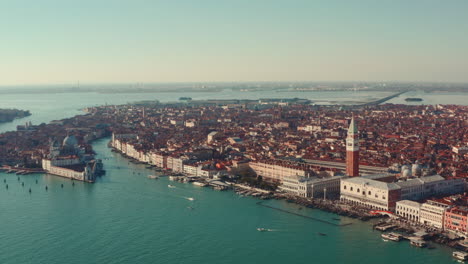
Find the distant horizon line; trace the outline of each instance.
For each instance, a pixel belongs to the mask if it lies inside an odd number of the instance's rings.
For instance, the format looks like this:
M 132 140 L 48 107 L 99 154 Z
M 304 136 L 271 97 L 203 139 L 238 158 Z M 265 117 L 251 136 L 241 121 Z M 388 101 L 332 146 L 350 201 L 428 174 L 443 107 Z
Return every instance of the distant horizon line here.
M 112 85 L 153 85 L 176 84 L 229 84 L 231 83 L 242 84 L 265 83 L 263 84 L 274 83 L 280 84 L 283 83 L 313 83 L 318 84 L 322 83 L 335 84 L 363 83 L 382 84 L 434 84 L 464 84 L 468 85 L 468 81 L 400 81 L 396 80 L 388 81 L 367 81 L 363 80 L 333 81 L 326 81 L 300 80 L 290 81 L 284 80 L 286 81 L 176 81 L 154 82 L 84 82 L 56 83 L 46 83 L 40 84 L 36 83 L 14 84 L 0 84 L 0 88 L 17 87 L 33 87 L 56 86 L 70 86 L 69 88 L 78 87 L 76 86 L 105 85 L 105 86 Z

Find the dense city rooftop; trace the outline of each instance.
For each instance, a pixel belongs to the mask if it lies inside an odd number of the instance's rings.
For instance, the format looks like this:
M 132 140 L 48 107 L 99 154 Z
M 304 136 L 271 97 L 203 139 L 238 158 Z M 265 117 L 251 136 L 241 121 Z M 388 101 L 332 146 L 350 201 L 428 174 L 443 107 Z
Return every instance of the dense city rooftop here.
M 361 165 L 369 165 L 379 167 L 399 167 L 414 164 L 422 168 L 446 177 L 467 177 L 468 107 L 452 105 L 422 106 L 395 105 L 389 104 L 363 107 L 350 110 L 338 106 L 328 107 L 279 101 L 262 104 L 245 104 L 239 103 L 216 105 L 167 105 L 163 104 L 147 105 L 122 105 L 93 107 L 87 109 L 88 114 L 37 126 L 33 130 L 10 132 L 0 135 L 0 163 L 23 163 L 36 164 L 47 152 L 47 148 L 50 138 L 62 139 L 70 132 L 76 135 L 81 144 L 87 144 L 89 140 L 106 134 L 111 131 L 117 134 L 131 134 L 135 136 L 121 140 L 131 142 L 138 151 L 164 153 L 175 156 L 193 152 L 199 149 L 210 149 L 214 151 L 214 158 L 221 161 L 240 160 L 274 160 L 285 158 L 345 162 L 345 137 L 350 119 L 353 113 L 359 128 Z

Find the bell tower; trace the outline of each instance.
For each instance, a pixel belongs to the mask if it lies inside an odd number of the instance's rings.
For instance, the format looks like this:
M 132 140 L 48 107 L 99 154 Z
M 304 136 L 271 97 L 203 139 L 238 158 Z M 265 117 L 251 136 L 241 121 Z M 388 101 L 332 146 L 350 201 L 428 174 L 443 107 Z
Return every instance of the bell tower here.
M 357 125 L 355 121 L 353 115 L 348 131 L 346 141 L 346 175 L 354 177 L 359 175 L 359 138 Z

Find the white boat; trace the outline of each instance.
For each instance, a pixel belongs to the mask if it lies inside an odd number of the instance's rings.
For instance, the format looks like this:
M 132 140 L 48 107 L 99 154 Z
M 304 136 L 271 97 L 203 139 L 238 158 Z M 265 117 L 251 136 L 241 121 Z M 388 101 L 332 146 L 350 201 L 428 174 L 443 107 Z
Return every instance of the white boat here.
M 148 175 L 148 178 L 151 179 L 157 179 L 160 177 L 156 175 Z
M 188 197 L 187 200 L 193 201 L 196 200 L 192 197 Z
M 269 231 L 267 229 L 263 228 L 257 228 L 257 231 L 262 232 Z
M 452 256 L 456 259 L 464 261 L 468 259 L 468 253 L 459 251 L 456 251 L 452 253 Z
M 402 236 L 400 234 L 394 233 L 385 233 L 381 235 L 382 238 L 388 240 L 394 241 L 396 242 L 400 241 Z
M 175 186 L 169 184 L 168 187 L 171 188 L 175 188 Z
M 206 187 L 208 185 L 206 183 L 200 182 L 193 182 L 193 185 L 202 187 Z

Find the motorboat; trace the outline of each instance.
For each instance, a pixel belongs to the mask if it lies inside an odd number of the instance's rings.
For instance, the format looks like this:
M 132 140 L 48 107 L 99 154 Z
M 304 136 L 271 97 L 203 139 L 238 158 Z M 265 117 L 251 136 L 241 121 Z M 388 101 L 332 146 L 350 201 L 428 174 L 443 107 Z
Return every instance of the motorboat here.
M 170 184 L 167 186 L 170 188 L 175 188 L 175 186 Z
M 410 245 L 415 246 L 421 248 L 426 247 L 427 245 L 425 241 L 417 239 L 413 239 L 411 240 L 410 241 Z
M 196 200 L 192 197 L 188 197 L 187 200 L 192 201 Z
M 160 177 L 156 175 L 148 175 L 148 178 L 151 179 L 157 179 Z
M 206 187 L 208 185 L 206 183 L 202 182 L 193 182 L 193 185 L 202 187 Z
M 257 228 L 257 231 L 262 232 L 273 231 L 275 230 L 264 228 Z
M 392 233 L 385 233 L 381 235 L 382 238 L 388 240 L 389 240 L 397 242 L 401 240 L 402 236 L 399 234 L 391 232 Z
M 456 251 L 452 253 L 452 255 L 455 259 L 459 260 L 464 261 L 468 259 L 468 253 L 459 251 Z

